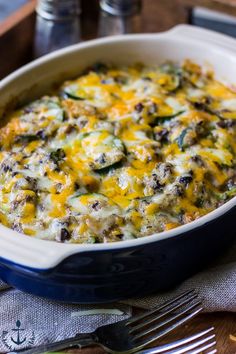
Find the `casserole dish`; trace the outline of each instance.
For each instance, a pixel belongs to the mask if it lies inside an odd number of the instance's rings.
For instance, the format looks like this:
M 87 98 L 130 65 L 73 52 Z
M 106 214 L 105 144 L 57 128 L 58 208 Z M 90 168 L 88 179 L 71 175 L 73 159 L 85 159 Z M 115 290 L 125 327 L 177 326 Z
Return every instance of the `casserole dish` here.
M 138 239 L 106 244 L 64 244 L 54 243 L 28 237 L 0 225 L 0 275 L 2 280 L 24 291 L 56 300 L 77 303 L 89 303 L 113 301 L 132 296 L 141 295 L 173 286 L 203 266 L 210 259 L 216 256 L 219 251 L 230 242 L 233 236 L 234 216 L 236 212 L 235 197 L 222 206 L 203 217 L 190 223 L 168 231 Z M 157 64 L 167 60 L 181 61 L 188 58 L 201 65 L 211 64 L 216 74 L 216 78 L 230 83 L 236 72 L 235 66 L 236 58 L 234 51 L 235 40 L 212 32 L 183 25 L 164 33 L 132 35 L 95 40 L 67 48 L 41 58 L 12 74 L 1 82 L 0 115 L 12 104 L 22 104 L 35 98 L 53 87 L 56 82 L 75 76 L 88 66 L 97 61 L 112 62 L 119 65 L 140 62 L 147 64 Z

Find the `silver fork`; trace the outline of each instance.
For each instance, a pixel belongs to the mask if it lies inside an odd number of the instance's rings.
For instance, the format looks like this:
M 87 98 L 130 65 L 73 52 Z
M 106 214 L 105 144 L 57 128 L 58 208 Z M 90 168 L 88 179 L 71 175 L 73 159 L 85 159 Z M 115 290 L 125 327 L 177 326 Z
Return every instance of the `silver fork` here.
M 188 321 L 202 310 L 201 303 L 197 298 L 198 295 L 192 290 L 183 293 L 171 300 L 154 309 L 146 311 L 140 315 L 112 324 L 99 327 L 93 333 L 85 334 L 77 334 L 76 336 L 60 341 L 24 350 L 17 351 L 27 354 L 34 354 L 52 351 L 58 351 L 69 348 L 81 348 L 93 345 L 98 345 L 105 349 L 110 354 L 121 353 L 130 354 L 142 349 L 146 346 L 161 338 L 181 325 Z
M 206 354 L 212 354 L 217 353 L 217 350 L 214 348 L 216 344 L 214 331 L 214 327 L 207 329 L 195 334 L 185 338 L 160 346 L 137 352 L 137 354 L 157 354 L 161 353 L 172 354 L 199 354 L 203 352 Z

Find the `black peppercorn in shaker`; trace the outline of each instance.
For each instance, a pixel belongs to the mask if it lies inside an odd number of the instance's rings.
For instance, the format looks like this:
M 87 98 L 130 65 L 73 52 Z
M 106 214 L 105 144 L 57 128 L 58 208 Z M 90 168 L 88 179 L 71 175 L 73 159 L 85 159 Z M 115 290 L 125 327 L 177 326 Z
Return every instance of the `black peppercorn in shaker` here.
M 136 33 L 141 32 L 141 0 L 100 0 L 100 13 L 99 22 L 98 37 L 121 34 L 130 33 Z
M 80 4 L 79 0 L 38 0 L 36 11 L 37 12 L 34 54 L 36 58 L 45 54 L 64 47 L 79 42 L 81 38 L 80 27 Z

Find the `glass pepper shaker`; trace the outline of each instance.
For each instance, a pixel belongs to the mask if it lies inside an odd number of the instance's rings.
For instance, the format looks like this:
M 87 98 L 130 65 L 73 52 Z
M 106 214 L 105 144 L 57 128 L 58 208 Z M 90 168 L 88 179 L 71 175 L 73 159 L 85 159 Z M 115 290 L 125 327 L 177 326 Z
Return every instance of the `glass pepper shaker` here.
M 129 33 L 136 33 L 141 32 L 141 0 L 100 0 L 100 9 L 99 24 L 98 35 L 99 37 Z
M 53 51 L 78 42 L 81 40 L 80 19 L 80 0 L 38 0 L 36 11 L 37 15 L 36 22 L 36 28 L 34 48 L 34 56 L 38 57 Z

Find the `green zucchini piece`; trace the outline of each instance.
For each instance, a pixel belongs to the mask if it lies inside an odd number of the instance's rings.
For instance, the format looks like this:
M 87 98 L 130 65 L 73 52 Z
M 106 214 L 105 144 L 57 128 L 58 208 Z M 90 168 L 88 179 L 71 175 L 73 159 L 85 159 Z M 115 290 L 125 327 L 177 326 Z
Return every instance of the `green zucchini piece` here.
M 110 167 L 121 161 L 125 155 L 125 148 L 123 143 L 120 139 L 106 131 L 95 131 L 83 134 L 80 139 L 81 139 L 81 145 L 87 157 L 88 157 L 89 163 L 92 169 L 98 171 L 108 167 Z
M 105 218 L 110 215 L 114 214 L 118 214 L 120 211 L 120 209 L 118 205 L 114 203 L 111 199 L 102 194 L 96 193 L 84 193 L 76 197 L 74 197 L 70 198 L 68 204 L 72 207 L 72 211 L 73 211 L 80 214 L 81 215 L 87 215 L 87 214 L 91 215 L 91 213 L 95 213 L 95 214 L 102 211 L 102 213 L 101 217 Z
M 87 240 L 86 244 L 87 243 L 92 244 L 96 243 L 100 243 L 98 237 L 94 236 L 90 236 Z
M 167 62 L 160 66 L 160 71 L 170 76 L 170 82 L 169 82 L 165 85 L 161 85 L 163 88 L 169 92 L 171 92 L 176 91 L 179 87 L 180 89 L 182 78 L 182 71 L 180 67 L 173 63 L 169 62 Z
M 0 206 L 0 211 L 4 213 L 9 213 L 11 208 L 5 203 L 1 203 Z
M 67 91 L 68 90 L 64 90 L 63 93 L 63 95 L 65 98 L 69 98 L 75 100 L 85 100 L 85 98 L 79 96 Z
M 177 143 L 181 151 L 184 151 L 185 146 L 186 147 L 184 143 L 184 140 L 187 133 L 190 129 L 188 128 L 187 128 L 183 129 L 183 130 L 177 139 Z
M 106 73 L 108 71 L 108 67 L 105 63 L 101 62 L 98 62 L 94 63 L 91 67 L 91 71 L 93 71 L 97 73 Z
M 184 113 L 186 111 L 184 110 L 178 112 L 171 114 L 173 115 L 160 116 L 156 116 L 153 122 L 150 123 L 150 124 L 152 127 L 158 124 L 159 120 L 161 122 L 168 121 Z
M 236 187 L 233 187 L 233 188 L 229 190 L 224 192 L 225 193 L 218 194 L 218 198 L 221 200 L 227 200 L 234 197 L 235 195 L 236 197 Z
M 216 115 L 216 116 L 222 120 L 232 119 L 236 119 L 236 112 L 231 111 L 227 110 L 212 110 L 208 109 L 208 113 Z M 235 116 L 232 116 L 233 115 Z
M 65 153 L 63 149 L 61 148 L 59 148 L 56 150 L 51 151 L 49 156 L 50 160 L 52 160 L 57 166 L 65 157 Z
M 23 108 L 23 112 L 27 115 L 24 115 L 24 120 L 32 122 L 32 118 L 31 114 L 28 115 L 28 113 L 32 113 L 44 112 L 44 117 L 53 116 L 60 121 L 66 120 L 65 119 L 65 113 L 61 105 L 60 99 L 57 97 L 53 97 L 45 96 L 40 99 L 28 105 Z
M 77 192 L 76 194 L 70 197 L 71 198 L 77 198 L 88 193 L 83 192 Z
M 219 117 L 220 118 L 222 118 L 220 114 L 216 111 L 211 109 L 206 103 L 199 102 L 196 102 L 192 103 L 197 110 L 203 111 L 212 115 L 215 115 Z
M 62 96 L 65 98 L 69 98 L 75 100 L 84 100 L 88 98 L 86 93 L 83 89 L 82 87 L 81 87 L 77 84 L 68 84 L 68 86 L 64 87 L 62 92 Z
M 201 208 L 204 206 L 205 199 L 201 197 L 197 198 L 194 204 L 196 207 Z
M 140 197 L 135 198 L 135 200 L 142 202 L 144 202 L 142 201 L 150 203 L 152 201 L 153 195 L 152 196 L 148 196 Z
M 44 111 L 61 108 L 59 98 L 55 96 L 51 97 L 52 96 L 45 96 L 27 105 L 23 108 L 24 112 L 25 113 L 38 112 L 44 109 L 46 110 Z
M 105 175 L 108 174 L 111 170 L 115 170 L 121 168 L 122 166 L 122 161 L 118 161 L 118 162 L 106 167 L 102 168 L 98 170 L 95 171 L 101 175 Z
M 36 140 L 40 140 L 42 138 L 39 135 L 27 134 L 22 135 L 24 134 L 20 135 L 19 135 L 15 137 L 15 143 L 29 143 Z
M 203 111 L 209 114 L 217 116 L 219 119 L 224 120 L 231 119 L 235 119 L 236 117 L 236 112 L 228 110 L 216 110 L 211 108 L 207 103 L 203 102 L 192 102 L 190 101 L 193 106 L 198 110 Z M 234 115 L 234 116 L 231 115 L 235 114 Z
M 181 67 L 177 65 L 177 64 L 170 61 L 168 61 L 164 63 L 159 66 L 161 72 L 167 73 L 174 74 L 182 73 L 182 71 Z

